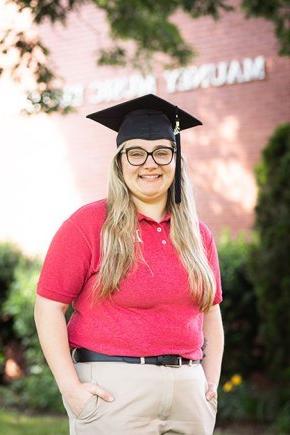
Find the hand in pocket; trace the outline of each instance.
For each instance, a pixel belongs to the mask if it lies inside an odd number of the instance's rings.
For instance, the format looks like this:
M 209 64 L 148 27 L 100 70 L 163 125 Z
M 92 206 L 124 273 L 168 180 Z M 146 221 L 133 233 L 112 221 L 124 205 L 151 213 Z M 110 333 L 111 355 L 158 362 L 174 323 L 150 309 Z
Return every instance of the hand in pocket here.
M 113 399 L 112 395 L 106 391 L 97 384 L 90 383 L 84 382 L 86 383 L 80 383 L 75 386 L 69 390 L 62 393 L 63 398 L 70 408 L 73 413 L 76 417 L 80 416 L 80 415 L 85 408 L 88 403 L 93 396 L 96 395 L 100 397 L 106 401 L 112 401 Z

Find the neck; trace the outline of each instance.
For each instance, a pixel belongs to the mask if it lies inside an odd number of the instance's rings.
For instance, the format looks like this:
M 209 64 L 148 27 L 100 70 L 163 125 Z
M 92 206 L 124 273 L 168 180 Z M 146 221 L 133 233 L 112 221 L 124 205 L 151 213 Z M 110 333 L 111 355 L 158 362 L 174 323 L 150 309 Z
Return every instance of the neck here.
M 149 217 L 150 217 L 158 222 L 163 218 L 166 212 L 166 207 L 167 197 L 166 195 L 161 198 L 156 199 L 149 202 L 145 202 L 138 198 L 134 196 L 132 198 L 135 205 L 138 211 L 143 214 Z

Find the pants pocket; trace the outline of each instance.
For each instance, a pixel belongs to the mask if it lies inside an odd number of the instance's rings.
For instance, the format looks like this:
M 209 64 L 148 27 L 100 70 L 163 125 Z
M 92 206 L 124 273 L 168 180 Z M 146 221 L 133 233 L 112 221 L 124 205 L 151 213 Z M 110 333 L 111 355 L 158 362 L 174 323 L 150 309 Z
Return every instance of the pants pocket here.
M 64 398 L 62 395 L 62 400 L 65 408 L 69 417 L 72 418 L 79 420 L 84 420 L 88 422 L 94 420 L 97 414 L 99 402 L 99 397 L 96 395 L 92 395 L 85 403 L 80 413 L 76 414 L 75 413 Z
M 75 413 L 64 398 L 62 395 L 63 404 L 66 410 L 69 417 L 79 420 L 88 422 L 93 421 L 97 413 L 99 402 L 99 398 L 97 394 L 93 394 L 85 403 L 81 411 L 77 415 Z M 78 376 L 80 383 L 90 382 L 95 383 L 92 379 L 92 370 L 91 363 L 75 363 L 74 366 Z
M 204 398 L 207 403 L 211 408 L 214 412 L 216 415 L 218 408 L 218 398 L 216 397 L 212 397 L 211 399 L 207 400 L 206 397 L 206 393 L 208 388 L 208 384 L 203 367 L 200 364 L 200 369 L 202 373 L 203 383 L 204 381 Z
M 218 399 L 216 397 L 212 397 L 209 401 L 209 402 L 213 408 L 215 412 L 216 413 L 217 413 L 218 405 Z
M 98 395 L 94 395 L 86 401 L 84 406 L 81 411 L 76 417 L 77 419 L 82 420 L 91 421 L 96 416 L 98 409 L 99 399 Z

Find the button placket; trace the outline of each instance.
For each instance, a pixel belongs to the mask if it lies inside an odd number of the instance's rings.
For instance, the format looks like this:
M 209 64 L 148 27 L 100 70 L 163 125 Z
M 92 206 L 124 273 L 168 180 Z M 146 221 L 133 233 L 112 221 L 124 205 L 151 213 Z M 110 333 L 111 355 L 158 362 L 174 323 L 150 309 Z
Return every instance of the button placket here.
M 160 235 L 162 236 L 162 240 L 161 238 L 161 243 L 164 247 L 167 243 L 167 240 L 163 238 L 167 235 L 164 232 L 163 230 L 162 232 L 162 227 L 160 226 L 159 225 L 156 229 L 159 233 L 163 232 L 164 233 Z
M 152 223 L 154 228 L 154 232 L 155 231 L 159 233 L 161 237 L 159 238 L 158 238 L 160 242 L 159 243 L 165 248 L 168 242 L 167 239 L 167 233 L 165 229 L 163 227 L 161 223 L 153 222 Z

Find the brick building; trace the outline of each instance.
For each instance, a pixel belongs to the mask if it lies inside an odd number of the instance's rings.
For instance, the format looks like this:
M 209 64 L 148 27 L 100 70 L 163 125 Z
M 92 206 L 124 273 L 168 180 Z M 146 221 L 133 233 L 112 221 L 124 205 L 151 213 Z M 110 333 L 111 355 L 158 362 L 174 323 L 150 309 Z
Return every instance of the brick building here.
M 277 56 L 279 46 L 272 24 L 263 19 L 246 19 L 239 10 L 224 13 L 218 22 L 209 17 L 194 20 L 180 11 L 171 18 L 181 30 L 183 36 L 195 48 L 197 55 L 187 68 L 166 70 L 162 66 L 165 57 L 156 54 L 153 68 L 144 75 L 129 68 L 96 67 L 96 50 L 111 45 L 104 13 L 87 4 L 70 16 L 66 27 L 45 25 L 40 30 L 43 39 L 51 50 L 51 60 L 59 74 L 65 78 L 67 97 L 76 106 L 76 112 L 65 117 L 42 114 L 28 118 L 18 115 L 14 86 L 2 80 L 0 84 L 0 91 L 6 94 L 0 103 L 2 139 L 1 182 L 3 193 L 1 200 L 0 239 L 14 239 L 28 254 L 44 253 L 53 234 L 64 219 L 80 206 L 105 196 L 108 165 L 115 149 L 115 134 L 84 117 L 88 113 L 149 92 L 153 92 L 185 109 L 203 122 L 203 126 L 182 132 L 182 149 L 188 160 L 200 218 L 208 224 L 217 238 L 222 227 L 229 227 L 234 235 L 241 229 L 250 230 L 254 218 L 253 211 L 257 194 L 253 169 L 260 157 L 262 150 L 276 126 L 290 119 L 290 59 Z

